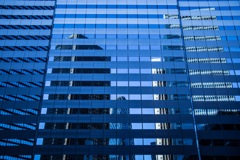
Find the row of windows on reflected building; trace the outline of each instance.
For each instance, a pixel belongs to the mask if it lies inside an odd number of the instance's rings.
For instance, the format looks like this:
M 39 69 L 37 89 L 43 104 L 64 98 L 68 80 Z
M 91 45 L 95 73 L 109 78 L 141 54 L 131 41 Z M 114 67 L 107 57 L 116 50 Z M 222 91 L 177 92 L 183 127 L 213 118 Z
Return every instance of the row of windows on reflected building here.
M 178 160 L 239 159 L 238 151 L 240 144 L 238 133 L 240 129 L 239 118 L 239 74 L 240 51 L 239 44 L 240 37 L 239 30 L 239 1 L 210 1 L 206 4 L 205 1 L 189 1 L 189 4 L 182 0 L 150 5 L 137 4 L 119 5 L 91 4 L 87 2 L 61 0 L 53 1 L 24 1 L 14 0 L 14 2 L 3 0 L 0 4 L 0 115 L 0 159 L 85 160 Z M 122 14 L 115 14 L 115 10 L 122 10 Z M 110 9 L 111 13 L 99 13 Z M 124 14 L 123 10 L 127 10 L 130 14 Z M 139 10 L 133 14 L 133 10 Z M 98 19 L 104 20 L 99 23 Z M 211 2 L 215 5 L 210 6 Z

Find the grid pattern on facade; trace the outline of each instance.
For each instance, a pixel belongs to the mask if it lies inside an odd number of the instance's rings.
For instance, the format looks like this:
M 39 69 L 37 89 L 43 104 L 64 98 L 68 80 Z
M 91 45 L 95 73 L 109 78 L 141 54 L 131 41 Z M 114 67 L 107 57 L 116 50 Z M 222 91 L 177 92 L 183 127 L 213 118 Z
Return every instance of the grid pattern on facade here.
M 33 149 L 36 143 L 36 131 L 38 127 L 38 116 L 40 112 L 40 109 L 44 84 L 44 79 L 46 72 L 46 64 L 48 60 L 48 55 L 52 22 L 55 4 L 54 2 L 44 1 L 39 2 L 35 1 L 3 1 L 0 2 L 0 159 L 33 159 Z
M 74 159 L 83 160 L 144 160 L 239 159 L 240 136 L 239 138 L 240 122 L 239 116 L 240 96 L 240 4 L 239 0 L 188 0 L 148 1 L 138 0 L 134 1 L 62 0 L 56 0 L 56 4 L 52 1 L 15 1 L 16 5 L 5 0 L 1 5 L 3 12 L 0 26 L 1 56 L 1 76 L 6 79 L 1 82 L 2 92 L 1 99 L 2 115 L 0 119 L 3 129 L 1 143 L 6 146 L 14 141 L 19 146 L 9 146 L 16 151 L 12 152 L 6 147 L 2 147 L 5 151 L 0 151 L 5 159 L 21 155 L 20 160 L 24 156 L 34 154 L 34 159 L 70 160 Z M 29 134 L 16 134 L 24 131 L 13 128 L 15 133 L 11 134 L 6 129 L 16 124 Z M 21 15 L 17 14 L 16 10 L 22 10 Z M 39 107 L 42 112 L 38 115 Z M 36 131 L 36 142 L 34 136 Z

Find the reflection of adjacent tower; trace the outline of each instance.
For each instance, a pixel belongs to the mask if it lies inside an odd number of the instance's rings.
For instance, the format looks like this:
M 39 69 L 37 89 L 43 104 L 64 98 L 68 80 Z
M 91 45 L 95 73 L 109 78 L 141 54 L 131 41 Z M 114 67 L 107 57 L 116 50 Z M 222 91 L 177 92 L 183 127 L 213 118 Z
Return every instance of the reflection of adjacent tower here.
M 234 96 L 218 95 L 196 95 L 198 96 L 193 95 L 193 101 L 235 101 L 235 100 Z M 201 83 L 197 82 L 199 83 L 191 83 L 191 88 L 232 88 L 232 83 L 230 82 L 211 82 Z M 189 70 L 189 75 L 222 75 L 227 76 L 225 75 L 230 75 L 230 71 L 228 70 L 214 70 L 211 69 L 207 70 Z M 185 50 L 188 52 L 223 52 L 225 48 L 216 46 L 212 47 L 188 46 L 187 47 L 186 45 Z M 205 64 L 214 63 L 227 63 L 227 59 L 225 58 L 188 58 L 187 61 L 189 63 L 207 63 Z M 219 41 L 221 40 L 221 36 L 207 36 L 205 35 L 197 36 L 193 35 L 195 36 L 184 36 L 184 40 L 187 42 L 188 41 L 210 41 Z M 182 16 L 181 19 L 182 21 L 195 20 L 193 21 L 213 20 L 217 20 L 217 16 L 205 16 L 198 15 L 194 16 Z M 220 27 L 213 24 L 212 26 L 183 26 L 183 30 L 220 30 Z M 203 8 L 205 9 L 200 9 L 200 11 L 205 11 L 203 10 L 209 11 L 213 11 L 216 9 L 214 8 Z
M 205 51 L 221 52 L 225 49 L 222 47 L 209 47 L 191 46 L 186 46 L 185 49 L 186 51 L 193 52 L 203 52 Z M 221 37 L 219 36 L 207 36 L 204 35 L 200 36 L 184 36 L 184 40 L 187 41 L 200 41 L 198 40 L 205 41 L 217 41 L 221 40 Z M 215 16 L 204 16 L 200 15 L 202 16 L 183 16 L 181 17 L 181 21 L 186 21 L 190 20 L 197 21 L 217 20 L 217 17 Z M 213 24 L 212 26 L 200 26 L 202 25 L 196 26 L 182 26 L 183 30 L 219 30 L 219 26 L 217 26 Z M 215 10 L 215 8 L 203 8 L 205 9 L 200 9 L 200 11 L 205 11 L 203 10 L 210 11 Z
M 47 138 L 49 139 L 44 138 L 43 145 L 86 145 L 84 146 L 91 145 L 108 145 L 109 141 L 107 138 Z M 74 130 L 84 129 L 89 130 L 99 129 L 100 130 L 109 129 L 109 123 L 72 123 L 67 122 L 63 123 L 45 123 L 45 129 L 49 129 Z M 109 114 L 109 109 L 104 109 L 106 108 L 100 106 L 97 108 L 69 108 L 72 106 L 68 106 L 68 108 L 61 108 L 47 109 L 47 114 L 60 114 L 65 115 L 73 114 L 81 116 L 82 115 L 105 114 Z M 110 96 L 107 94 L 53 94 L 49 96 L 48 100 L 109 100 Z M 71 80 L 69 81 L 52 81 L 50 86 L 54 86 L 59 87 L 59 86 L 78 87 L 97 87 L 110 86 L 110 81 L 81 81 Z M 72 74 L 87 74 L 106 73 L 110 73 L 110 69 L 106 69 L 104 68 L 100 69 L 90 68 L 56 68 L 52 70 L 52 74 L 59 74 L 63 73 Z M 72 56 L 66 56 L 64 57 L 58 56 L 54 58 L 54 61 L 68 61 L 72 62 L 87 61 L 110 61 L 111 57 L 102 57 Z M 94 160 L 101 159 L 105 160 L 109 158 L 106 156 L 104 156 L 93 157 L 93 155 L 72 155 L 46 156 L 42 155 L 40 159 L 59 159 L 66 160 L 73 159 Z M 72 46 L 70 50 L 77 50 L 79 46 Z M 62 49 L 66 49 L 66 46 L 58 46 Z M 98 48 L 98 46 L 94 46 L 94 48 Z
M 128 145 L 134 145 L 134 139 L 116 138 L 111 138 L 113 139 L 109 139 L 109 145 L 123 145 L 121 146 Z M 109 129 L 119 130 L 131 130 L 132 128 L 132 127 L 131 123 L 110 123 Z M 133 155 L 110 155 L 109 158 L 111 160 L 134 160 L 135 158 L 135 156 Z M 129 108 L 124 107 L 122 108 L 114 108 L 110 109 L 110 114 L 116 115 L 121 114 L 129 114 Z M 118 97 L 117 100 L 126 100 L 126 98 L 124 97 Z
M 222 95 L 193 95 L 193 101 L 235 101 L 235 100 L 234 96 Z M 202 83 L 199 82 L 195 83 L 191 83 L 191 88 L 232 88 L 232 83 L 230 82 L 204 82 Z M 228 70 L 212 70 L 208 69 L 210 70 L 189 70 L 189 75 L 217 75 L 221 76 L 221 75 L 225 76 L 229 76 L 230 75 L 230 71 Z M 207 63 L 205 64 L 212 63 L 227 63 L 227 62 L 226 58 L 188 58 L 188 63 Z

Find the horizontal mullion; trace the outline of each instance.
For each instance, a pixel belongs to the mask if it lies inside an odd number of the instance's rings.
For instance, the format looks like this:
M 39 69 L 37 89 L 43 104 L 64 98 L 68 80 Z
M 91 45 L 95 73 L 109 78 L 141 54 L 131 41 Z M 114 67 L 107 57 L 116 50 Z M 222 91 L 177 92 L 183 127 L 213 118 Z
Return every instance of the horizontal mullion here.
M 191 102 L 189 101 L 172 101 L 168 100 L 162 101 L 157 100 L 157 101 L 148 100 L 144 101 L 140 100 L 130 100 L 126 101 L 112 100 L 83 100 L 71 100 L 73 101 L 65 100 L 44 100 L 43 103 L 43 107 L 46 108 L 56 108 L 57 105 L 57 108 L 98 108 L 180 108 L 178 107 L 189 109 L 187 108 L 191 108 Z M 200 104 L 198 103 L 194 102 L 197 104 Z M 236 107 L 238 104 L 237 102 Z M 217 102 L 213 103 L 216 104 L 216 103 Z M 202 106 L 204 105 L 199 105 Z
M 137 62 L 125 61 L 111 62 L 111 60 L 103 62 L 78 62 L 74 61 L 70 62 L 58 62 L 60 61 L 53 62 L 49 62 L 48 67 L 49 68 L 70 68 L 74 69 L 87 68 L 102 68 L 111 69 L 115 67 L 120 68 L 135 68 L 139 69 L 144 68 L 157 68 L 166 69 L 171 68 L 176 69 L 174 68 L 181 69 L 185 69 L 186 67 L 184 62 L 163 62 L 159 63 L 153 62 Z
M 38 117 L 38 115 L 31 116 L 27 115 L 20 115 L 22 116 L 18 115 L 13 115 L 15 116 L 1 116 L 0 118 L 0 122 L 3 123 L 37 123 Z
M 187 54 L 186 57 L 189 58 L 205 58 L 209 59 L 214 58 L 223 58 L 223 59 L 227 58 L 225 59 L 230 58 L 240 58 L 240 55 L 238 53 L 234 52 L 224 52 L 224 54 L 219 54 L 219 52 L 202 52 L 200 56 L 198 52 L 194 53 L 190 52 L 185 53 Z
M 45 69 L 45 67 L 46 63 L 37 63 L 39 62 L 33 63 L 6 63 L 2 62 L 0 68 L 1 69 L 19 69 L 17 70 L 22 69 L 31 69 L 29 68 L 34 69 Z
M 1 57 L 4 58 L 10 58 L 8 57 L 13 58 L 27 57 L 30 58 L 46 58 L 47 56 L 47 51 L 0 51 L 0 53 L 2 53 Z
M 122 93 L 141 94 L 185 94 L 189 94 L 188 87 L 132 87 L 128 86 L 124 87 L 73 87 L 75 86 L 69 87 L 65 87 L 58 86 L 54 87 L 45 87 L 44 91 L 46 95 L 47 94 L 111 94 L 118 93 L 118 94 Z
M 0 94 L 13 95 L 30 95 L 32 94 L 37 95 L 41 95 L 42 88 L 38 87 L 31 88 L 25 87 L 27 88 L 10 87 L 3 87 L 5 88 L 0 88 Z
M 15 75 L 11 75 L 5 74 L 7 75 L 0 75 L 0 78 L 2 82 L 42 82 L 44 77 L 44 75 L 21 75 L 19 74 Z
M 84 81 L 107 81 L 116 81 L 117 79 L 121 79 L 121 81 L 187 81 L 187 75 L 185 74 L 181 74 L 177 75 L 173 74 L 133 74 L 47 74 L 46 79 L 48 81 L 64 80 L 68 80 L 70 79 L 73 81 L 78 81 L 80 77 Z
M 201 139 L 205 139 L 209 140 L 213 139 L 216 140 L 214 139 L 226 140 L 224 139 L 231 140 L 240 140 L 240 139 L 239 135 L 238 137 L 239 131 L 233 130 L 209 130 L 211 131 L 207 130 L 203 131 L 202 130 L 198 130 L 198 138 Z M 232 123 L 231 125 L 233 126 Z M 228 136 L 225 136 L 226 135 Z
M 32 130 L 20 130 L 22 131 L 16 130 L 1 130 L 0 133 L 0 137 L 3 139 L 11 139 L 9 138 L 16 139 L 32 139 L 30 138 L 34 139 L 35 137 L 35 135 L 36 131 Z
M 1 101 L 0 104 L 0 108 L 3 109 L 39 109 L 40 103 L 40 101 Z
M 95 114 L 87 115 L 82 115 L 84 114 L 78 115 L 53 115 L 48 114 L 44 115 L 40 115 L 40 122 L 52 122 L 52 119 L 54 119 L 55 123 L 61 123 L 65 122 L 72 123 L 131 123 L 144 123 L 142 122 L 149 123 L 157 123 L 155 122 L 162 123 L 185 123 L 192 123 L 192 116 L 190 115 L 186 115 L 182 116 L 178 115 L 133 115 L 130 114 L 126 115 L 106 115 L 108 114 L 102 115 L 93 115 Z
M 218 157 L 223 156 L 235 156 L 239 157 L 239 147 L 237 146 L 213 146 L 215 147 L 211 146 L 200 146 L 201 154 L 201 156 L 220 156 Z
M 194 139 L 194 130 L 144 130 L 133 130 L 129 129 L 123 130 L 101 130 L 93 129 L 95 130 L 85 129 L 78 130 L 54 129 L 55 130 L 49 129 L 41 129 L 39 130 L 38 131 L 38 138 L 89 138 L 128 138 L 126 139 L 133 138 L 183 138 L 189 138 Z
M 190 82 L 193 82 L 191 83 L 196 82 L 239 82 L 240 80 L 240 76 L 232 75 L 192 75 L 188 76 L 190 77 Z
M 18 40 L 8 40 L 4 39 L 6 40 L 0 40 L 0 46 L 13 46 L 17 47 L 15 46 L 25 47 L 23 46 L 27 47 L 31 47 L 44 46 L 42 47 L 48 46 L 49 42 L 49 40 L 33 40 L 35 39 L 31 40 L 24 40 L 26 39 Z
M 116 50 L 112 51 L 100 50 L 66 50 L 62 51 L 56 50 L 50 50 L 50 56 L 89 56 L 116 56 L 121 55 L 122 58 L 122 56 L 137 57 L 141 56 L 144 57 L 149 56 L 158 57 L 161 55 L 167 56 L 171 55 L 171 57 L 174 56 L 178 56 L 176 57 L 182 56 L 183 58 L 184 54 L 184 51 L 180 50 L 172 51 L 167 51 L 169 50 L 164 51 L 164 52 L 160 50 L 156 51 L 150 51 L 128 50 L 124 51 L 124 52 Z M 68 34 L 73 34 L 74 31 L 73 31 Z M 130 33 L 133 32 L 131 29 Z M 56 33 L 57 35 L 60 31 Z M 91 34 L 92 34 L 92 32 L 88 33 Z M 156 32 L 155 30 L 152 32 Z M 93 31 L 95 31 L 96 30 L 91 30 Z M 125 31 L 124 33 L 121 34 L 125 34 Z M 142 32 L 140 31 L 139 31 L 140 33 Z M 115 31 L 117 30 L 112 30 Z M 171 33 L 170 31 L 169 34 Z M 90 30 L 92 29 L 88 29 Z M 86 30 L 85 32 L 87 32 Z M 118 32 L 120 32 L 119 30 Z
M 240 103 L 240 102 L 234 101 L 224 101 L 220 102 L 220 103 L 216 101 L 214 102 L 201 101 L 201 102 L 194 101 L 193 104 L 194 108 L 197 109 L 227 109 L 225 108 L 230 109 L 239 109 Z
M 221 115 L 205 116 L 199 116 L 201 115 L 195 117 L 196 121 L 196 123 L 200 124 L 203 123 L 201 124 L 205 123 L 220 124 L 239 124 L 240 120 L 240 117 L 235 115 L 227 116 L 229 115 Z
M 140 155 L 145 154 L 157 154 L 155 155 L 164 154 L 178 154 L 182 155 L 186 154 L 186 150 L 189 155 L 196 155 L 197 151 L 196 147 L 190 146 L 163 146 L 159 145 L 151 146 L 152 145 L 146 146 L 114 146 L 116 145 L 110 146 L 86 146 L 72 145 L 74 146 L 66 145 L 61 145 L 57 146 L 53 145 L 48 145 L 50 146 L 36 146 L 35 150 L 35 154 L 46 154 L 44 155 L 51 153 L 51 155 L 61 155 L 65 154 L 72 155 L 107 155 L 111 154 L 114 155 L 119 154 L 123 155 L 132 154 L 130 155 L 136 154 Z M 3 146 L 5 147 L 0 147 L 0 154 L 3 155 L 23 155 L 32 154 L 32 146 L 27 146 L 9 147 Z
M 43 20 L 39 19 L 41 20 L 33 20 L 35 19 L 27 20 L 20 19 L 16 20 L 11 20 L 5 19 L 4 21 L 0 21 L 0 25 L 13 25 L 20 24 L 22 26 L 31 24 L 38 25 L 43 25 L 41 24 L 48 25 L 52 25 L 52 20 L 45 20 L 47 19 Z
M 192 88 L 191 91 L 193 95 L 240 95 L 240 90 L 237 88 Z

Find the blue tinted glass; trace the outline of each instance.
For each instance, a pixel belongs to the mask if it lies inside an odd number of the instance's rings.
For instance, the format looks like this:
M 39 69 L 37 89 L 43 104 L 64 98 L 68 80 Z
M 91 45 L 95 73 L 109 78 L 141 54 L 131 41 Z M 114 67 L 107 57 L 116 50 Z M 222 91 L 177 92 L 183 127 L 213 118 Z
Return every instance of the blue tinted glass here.
M 159 4 L 158 9 L 167 9 L 167 6 L 165 5 L 160 5 Z
M 114 14 L 107 14 L 107 18 L 116 18 L 116 15 Z
M 97 8 L 106 8 L 106 5 L 97 5 Z
M 180 7 L 180 10 L 189 10 L 189 7 Z
M 106 28 L 106 24 L 96 24 L 96 27 L 99 28 Z
M 84 28 L 86 26 L 83 24 L 75 24 L 75 28 Z
M 114 9 L 116 8 L 116 5 L 107 5 L 107 8 Z
M 53 34 L 52 37 L 53 38 L 59 39 L 62 38 L 62 34 Z
M 237 36 L 228 36 L 227 39 L 230 40 L 237 40 Z
M 86 5 L 77 5 L 77 8 L 86 8 Z
M 67 8 L 76 8 L 76 5 L 67 5 Z
M 75 14 L 66 14 L 66 18 L 75 18 Z
M 240 47 L 229 47 L 229 50 L 235 52 L 239 52 L 240 51 Z
M 127 18 L 137 18 L 137 15 L 133 14 L 131 14 L 127 16 L 129 17 Z
M 77 13 L 76 18 L 85 18 L 85 15 L 83 14 L 78 14 Z
M 126 39 L 127 37 L 127 35 L 123 34 L 118 34 L 117 37 L 119 39 Z
M 107 15 L 105 14 L 97 14 L 97 18 L 106 18 Z
M 219 6 L 220 10 L 229 10 L 229 7 L 220 6 L 220 8 Z
M 146 24 L 139 24 L 139 26 L 138 24 L 139 28 L 148 28 L 148 25 Z
M 123 14 L 118 14 L 118 16 L 117 14 L 118 18 L 127 18 L 127 15 Z
M 137 8 L 142 9 L 146 9 L 148 7 L 145 5 L 140 5 L 138 6 L 137 7 Z
M 199 10 L 199 7 L 190 7 L 190 10 Z
M 130 9 L 134 9 L 138 7 L 135 5 L 128 5 L 127 7 Z
M 218 26 L 219 30 L 224 30 L 224 27 L 222 26 Z
M 221 40 L 226 40 L 226 37 L 225 36 L 221 36 Z
M 137 25 L 135 24 L 128 24 L 128 28 L 137 28 Z
M 95 18 L 97 16 L 94 14 L 86 14 L 86 18 Z
M 107 28 L 116 28 L 116 24 L 107 24 Z
M 66 8 L 66 5 L 57 5 L 57 8 Z
M 149 5 L 148 8 L 151 9 L 156 9 L 158 7 L 155 5 Z
M 65 23 L 64 28 L 74 28 L 74 24 L 66 24 Z
M 240 20 L 240 16 L 233 16 L 233 20 Z
M 98 34 L 97 33 L 96 38 L 102 39 L 106 38 L 104 34 Z
M 225 20 L 232 20 L 232 17 L 230 16 L 222 16 L 222 19 Z
M 231 6 L 231 8 L 230 6 L 231 10 L 238 10 L 239 12 L 240 8 L 239 6 Z
M 95 25 L 93 24 L 86 24 L 86 27 L 89 28 L 95 28 Z
M 139 18 L 147 18 L 148 16 L 143 14 L 139 14 L 138 17 Z
M 66 16 L 63 14 L 57 14 L 56 13 L 55 18 L 64 18 Z
M 169 4 L 168 9 L 177 9 L 177 6 L 170 5 Z
M 139 37 L 139 39 L 148 39 L 149 38 L 148 34 L 140 34 Z
M 125 9 L 126 7 L 126 5 L 118 5 L 117 8 L 121 9 Z
M 85 7 L 90 8 L 96 8 L 96 5 L 88 5 Z
M 149 28 L 158 28 L 160 27 L 156 24 L 149 24 Z
M 63 24 L 54 24 L 54 28 L 63 28 Z
M 114 39 L 116 38 L 116 35 L 114 34 L 107 34 L 107 38 Z
M 125 24 L 118 24 L 117 27 L 120 28 L 127 28 L 127 25 Z
M 130 34 L 129 33 L 128 38 L 133 39 L 138 39 L 138 35 L 136 34 Z
M 158 16 L 157 15 L 153 15 L 149 14 L 148 17 L 151 18 L 158 18 Z
M 234 30 L 234 26 L 225 26 L 225 30 Z

